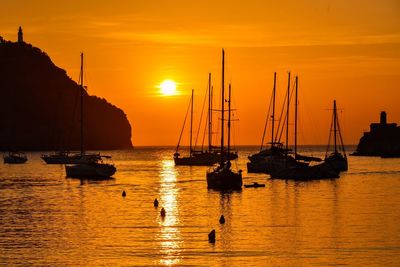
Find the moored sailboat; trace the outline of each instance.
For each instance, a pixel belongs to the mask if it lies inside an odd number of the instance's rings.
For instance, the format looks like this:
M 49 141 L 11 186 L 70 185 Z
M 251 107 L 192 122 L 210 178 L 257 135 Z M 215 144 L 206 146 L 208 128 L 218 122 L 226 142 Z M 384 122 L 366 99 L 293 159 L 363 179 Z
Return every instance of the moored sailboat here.
M 295 150 L 294 157 L 292 150 L 288 146 L 289 111 L 289 107 L 291 99 L 290 94 L 290 71 L 288 74 L 288 85 L 287 92 L 283 106 L 281 115 L 280 117 L 277 133 L 275 136 L 275 106 L 276 96 L 276 73 L 274 73 L 274 83 L 272 95 L 272 112 L 271 119 L 272 121 L 270 146 L 267 148 L 263 148 L 263 144 L 267 128 L 269 113 L 264 127 L 264 131 L 261 144 L 260 151 L 248 157 L 249 161 L 247 164 L 247 169 L 249 173 L 270 173 L 272 169 L 279 165 L 285 166 L 308 165 L 307 162 L 296 161 L 295 157 L 300 157 Z M 277 137 L 279 132 L 283 133 L 283 127 L 284 123 L 281 124 L 282 113 L 285 109 L 286 104 L 286 116 L 283 121 L 286 121 L 286 142 L 285 146 L 281 141 L 280 137 Z M 282 128 L 278 128 L 281 126 L 282 124 Z
M 80 159 L 73 165 L 65 165 L 66 173 L 67 177 L 76 178 L 106 178 L 110 177 L 115 174 L 116 168 L 113 164 L 105 163 L 101 160 L 104 158 L 111 158 L 108 156 L 102 156 L 99 154 L 86 154 L 84 148 L 84 134 L 83 130 L 84 120 L 84 107 L 83 103 L 85 90 L 83 78 L 84 78 L 83 69 L 83 53 L 81 53 L 80 87 L 81 97 L 81 111 L 80 115 L 81 127 L 81 131 L 80 135 L 81 143 Z
M 208 148 L 203 150 L 203 145 L 200 150 L 195 148 L 196 144 L 193 147 L 193 110 L 194 96 L 194 92 L 192 89 L 192 95 L 189 106 L 190 110 L 190 133 L 189 152 L 189 156 L 183 156 L 183 158 L 179 152 L 180 144 L 188 113 L 187 111 L 184 122 L 174 156 L 175 165 L 198 166 L 211 166 L 218 162 L 221 156 L 221 148 L 217 146 L 213 146 L 212 141 L 212 111 L 213 113 L 212 104 L 212 94 L 211 77 L 211 73 L 209 73 L 208 86 L 208 110 L 207 121 L 206 125 L 208 129 Z M 236 151 L 230 151 L 229 153 L 225 151 L 224 156 L 225 158 L 229 158 L 231 160 L 238 158 L 238 155 Z M 199 128 L 200 130 L 201 120 L 200 122 Z
M 221 106 L 221 148 L 220 161 L 217 167 L 207 172 L 206 176 L 207 180 L 207 185 L 209 189 L 224 190 L 241 190 L 242 184 L 242 172 L 240 169 L 237 173 L 231 169 L 231 162 L 229 158 L 225 160 L 224 141 L 224 109 L 225 105 L 224 82 L 224 69 L 225 57 L 224 50 L 222 50 L 222 71 Z M 228 110 L 228 119 L 227 128 L 228 134 L 227 151 L 228 156 L 230 152 L 230 138 L 231 116 L 231 86 L 229 85 Z
M 325 163 L 326 162 L 313 165 L 309 164 L 312 161 L 320 161 L 319 158 L 300 156 L 302 155 L 297 154 L 297 125 L 298 115 L 297 111 L 298 95 L 298 78 L 296 75 L 295 84 L 295 116 L 294 147 L 294 160 L 286 157 L 281 160 L 276 160 L 272 162 L 271 170 L 270 172 L 271 178 L 278 179 L 293 180 L 306 181 L 308 180 L 325 179 L 339 178 L 339 173 L 329 165 Z M 288 142 L 288 120 L 287 125 L 286 142 Z
M 193 140 L 192 136 L 193 124 L 193 112 L 194 94 L 194 90 L 192 90 L 190 103 L 189 108 L 190 106 L 190 128 L 189 155 L 182 157 L 179 152 L 180 143 L 182 136 L 183 131 L 185 127 L 188 112 L 186 114 L 184 122 L 174 156 L 175 165 L 198 166 L 210 166 L 216 163 L 215 157 L 210 152 L 196 151 L 193 148 L 192 140 Z
M 331 133 L 333 127 L 333 151 L 328 156 L 328 152 L 330 147 L 330 138 L 329 138 L 327 150 L 325 156 L 325 163 L 329 165 L 337 171 L 348 171 L 348 163 L 346 154 L 342 137 L 341 132 L 340 126 L 337 114 L 336 100 L 334 100 L 333 105 L 333 115 L 331 127 L 330 132 Z M 337 144 L 338 138 L 340 143 L 341 144 Z

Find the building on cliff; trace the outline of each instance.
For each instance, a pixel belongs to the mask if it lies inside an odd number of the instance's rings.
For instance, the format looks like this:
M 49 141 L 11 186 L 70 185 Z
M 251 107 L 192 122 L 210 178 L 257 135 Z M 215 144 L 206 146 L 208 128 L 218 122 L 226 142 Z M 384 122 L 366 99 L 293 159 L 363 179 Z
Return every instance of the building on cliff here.
M 400 127 L 395 123 L 387 123 L 387 115 L 385 111 L 382 111 L 380 115 L 380 123 L 370 123 L 370 132 L 364 132 L 363 136 L 361 137 L 358 145 L 356 151 L 351 155 L 362 156 L 370 156 L 393 157 L 400 157 Z
M 20 25 L 18 32 L 18 43 L 23 43 L 24 42 L 23 39 L 23 35 L 22 28 Z

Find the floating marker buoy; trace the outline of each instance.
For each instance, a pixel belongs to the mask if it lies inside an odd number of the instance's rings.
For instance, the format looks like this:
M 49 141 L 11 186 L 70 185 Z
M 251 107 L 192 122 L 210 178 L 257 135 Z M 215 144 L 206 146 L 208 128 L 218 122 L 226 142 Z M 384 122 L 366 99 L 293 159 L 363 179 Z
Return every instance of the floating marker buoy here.
M 122 193 L 122 197 L 126 198 L 124 197 L 126 197 L 126 192 L 124 190 Z
M 225 223 L 225 219 L 223 215 L 222 214 L 219 220 L 220 224 L 224 224 Z
M 157 198 L 156 198 L 153 203 L 154 205 L 154 207 L 158 207 L 159 202 L 158 202 Z
M 166 216 L 166 212 L 164 208 L 162 208 L 160 212 L 160 214 L 163 218 L 164 217 Z
M 214 228 L 208 235 L 208 239 L 209 243 L 215 243 L 215 234 L 216 236 Z

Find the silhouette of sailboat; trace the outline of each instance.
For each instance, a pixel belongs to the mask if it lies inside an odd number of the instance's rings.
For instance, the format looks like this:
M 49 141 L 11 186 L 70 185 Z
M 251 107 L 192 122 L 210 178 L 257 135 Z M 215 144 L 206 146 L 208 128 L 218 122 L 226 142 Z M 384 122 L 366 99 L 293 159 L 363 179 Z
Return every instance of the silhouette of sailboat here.
M 222 51 L 222 74 L 221 103 L 221 146 L 220 161 L 217 167 L 207 172 L 206 176 L 207 180 L 207 185 L 209 189 L 224 190 L 230 189 L 235 190 L 240 190 L 242 186 L 242 174 L 241 169 L 237 172 L 232 171 L 231 167 L 231 163 L 229 158 L 224 157 L 225 153 L 224 148 L 224 117 L 225 105 L 224 78 L 224 74 L 225 54 L 223 49 Z M 227 153 L 229 156 L 230 150 L 230 139 L 231 117 L 231 86 L 229 85 L 228 110 L 228 116 L 227 129 L 228 133 L 227 148 Z
M 48 164 L 77 164 L 90 161 L 97 160 L 101 160 L 101 155 L 98 153 L 88 153 L 83 150 L 83 138 L 80 139 L 81 144 L 81 148 L 80 152 L 71 152 L 64 149 L 66 145 L 58 144 L 60 149 L 53 152 L 52 153 L 42 154 L 41 157 L 44 162 Z M 81 118 L 80 122 L 80 126 L 81 132 L 83 129 L 83 121 Z M 82 111 L 83 99 L 81 93 L 81 109 Z M 83 78 L 81 74 L 79 79 Z M 55 135 L 61 135 L 59 132 Z M 56 113 L 55 116 L 59 116 Z M 78 98 L 76 100 L 78 103 Z M 65 142 L 67 140 L 62 140 Z M 74 112 L 75 115 L 75 109 Z
M 291 102 L 290 93 L 290 73 L 288 73 L 288 85 L 286 97 L 283 106 L 278 128 L 282 125 L 281 131 L 278 130 L 275 136 L 275 118 L 276 74 L 274 72 L 274 83 L 272 95 L 272 113 L 271 118 L 272 122 L 270 147 L 263 149 L 263 145 L 268 121 L 269 113 L 265 125 L 260 150 L 259 152 L 248 157 L 248 159 L 251 161 L 247 163 L 247 168 L 249 173 L 270 173 L 272 168 L 276 168 L 277 165 L 282 165 L 281 167 L 301 165 L 308 165 L 307 162 L 296 161 L 296 158 L 302 157 L 308 160 L 322 160 L 315 158 L 310 158 L 299 155 L 296 150 L 293 157 L 292 154 L 292 150 L 288 146 L 289 112 L 290 100 Z M 279 131 L 282 134 L 284 122 L 286 122 L 286 146 L 280 141 Z M 286 106 L 286 116 L 283 123 L 281 123 L 282 114 Z
M 294 150 L 294 161 L 292 157 L 284 157 L 280 159 L 282 160 L 277 159 L 271 162 L 271 168 L 270 172 L 271 178 L 291 180 L 300 180 L 302 181 L 320 179 L 326 179 L 339 178 L 338 172 L 334 170 L 331 166 L 325 163 L 326 162 L 313 165 L 308 164 L 312 161 L 322 161 L 318 158 L 298 155 L 297 152 L 297 128 L 298 114 L 297 110 L 298 96 L 298 78 L 296 75 L 295 82 L 295 111 Z M 288 114 L 287 116 L 286 141 L 288 143 Z M 289 103 L 288 108 L 289 110 Z
M 174 154 L 174 159 L 175 165 L 199 166 L 210 166 L 216 163 L 215 158 L 210 153 L 201 151 L 194 151 L 192 141 L 193 140 L 192 136 L 193 124 L 193 112 L 194 94 L 194 90 L 192 90 L 190 102 L 190 127 L 189 156 L 185 157 L 181 157 L 179 152 L 180 143 L 185 126 L 188 113 L 186 114 L 184 122 L 176 149 L 176 151 Z
M 348 170 L 348 163 L 346 154 L 344 146 L 339 122 L 337 112 L 336 100 L 334 100 L 333 105 L 333 116 L 330 131 L 329 139 L 327 149 L 325 156 L 325 163 L 329 164 L 332 168 L 339 172 Z M 333 127 L 333 152 L 328 155 L 328 152 L 330 148 L 330 142 L 332 130 Z M 339 146 L 337 143 L 339 140 Z
M 210 72 L 208 83 L 208 117 L 207 121 L 208 129 L 208 150 L 202 150 L 204 149 L 196 150 L 193 146 L 193 138 L 192 134 L 193 126 L 193 110 L 194 92 L 192 89 L 192 96 L 190 102 L 189 107 L 191 111 L 190 124 L 190 132 L 189 157 L 181 157 L 179 152 L 180 143 L 181 139 L 188 113 L 186 114 L 184 122 L 176 150 L 174 154 L 174 159 L 175 165 L 200 166 L 211 166 L 218 162 L 220 159 L 221 150 L 220 147 L 214 146 L 212 144 L 212 95 L 211 76 Z M 230 151 L 225 153 L 225 157 L 229 157 L 230 160 L 238 158 L 237 152 Z
M 272 123 L 271 132 L 271 140 L 270 145 L 267 149 L 263 147 L 264 143 L 264 139 L 266 134 L 267 125 L 269 120 L 269 114 L 267 115 L 267 119 L 264 128 L 264 132 L 262 138 L 260 150 L 259 152 L 249 156 L 248 159 L 251 161 L 247 163 L 247 169 L 249 173 L 269 173 L 269 163 L 273 157 L 282 156 L 285 154 L 285 150 L 283 147 L 283 143 L 279 142 L 275 140 L 275 115 L 276 93 L 276 71 L 274 74 L 274 82 L 272 94 L 272 112 L 271 119 Z
M 81 84 L 80 88 L 81 92 L 81 111 L 80 115 L 81 127 L 81 134 L 80 132 L 81 144 L 80 159 L 73 165 L 65 165 L 66 173 L 67 177 L 78 178 L 87 177 L 94 178 L 99 177 L 97 178 L 111 177 L 116 172 L 116 168 L 113 164 L 105 163 L 101 160 L 104 158 L 110 158 L 110 156 L 103 156 L 99 154 L 86 154 L 84 148 L 83 118 L 84 110 L 83 99 L 84 101 L 84 91 L 85 89 L 83 79 L 84 78 L 83 71 L 83 53 L 81 53 L 81 61 L 80 80 Z

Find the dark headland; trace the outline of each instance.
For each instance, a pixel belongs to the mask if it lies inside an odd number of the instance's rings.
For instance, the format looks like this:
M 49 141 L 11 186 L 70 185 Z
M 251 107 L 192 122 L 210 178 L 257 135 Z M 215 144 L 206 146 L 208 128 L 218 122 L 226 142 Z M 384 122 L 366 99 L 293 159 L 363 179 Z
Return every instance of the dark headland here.
M 358 145 L 356 151 L 351 155 L 362 156 L 370 156 L 393 157 L 400 157 L 400 127 L 395 123 L 387 123 L 387 117 L 386 112 L 382 111 L 380 117 L 380 123 L 370 123 L 370 132 L 365 132 L 363 136 L 361 137 Z
M 39 49 L 23 41 L 21 32 L 18 42 L 5 41 L 1 36 L 0 39 L 0 150 L 56 150 L 60 149 L 75 150 L 80 148 L 80 86 L 67 75 L 66 71 L 54 65 L 49 56 Z M 84 96 L 84 139 L 85 149 L 92 150 L 115 149 L 132 149 L 131 136 L 131 127 L 126 115 L 121 109 L 101 98 L 88 95 L 85 91 Z M 77 54 L 77 67 L 79 64 L 79 54 Z

